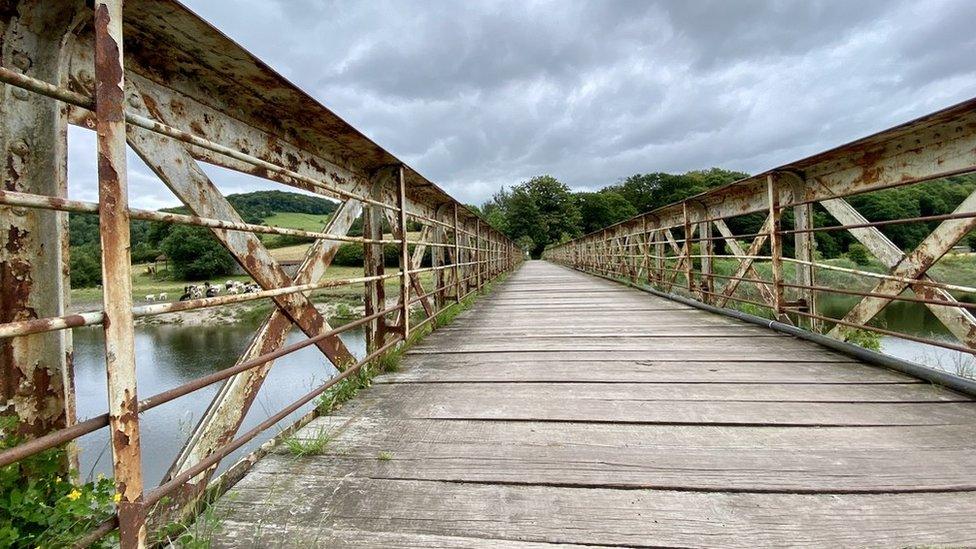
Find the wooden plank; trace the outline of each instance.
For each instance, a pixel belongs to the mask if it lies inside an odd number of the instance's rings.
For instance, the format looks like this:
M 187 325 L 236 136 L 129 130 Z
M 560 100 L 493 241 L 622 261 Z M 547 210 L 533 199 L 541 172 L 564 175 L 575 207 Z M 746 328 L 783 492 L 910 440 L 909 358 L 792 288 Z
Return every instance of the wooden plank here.
M 447 405 L 463 401 L 475 406 L 491 407 L 491 400 L 532 403 L 533 407 L 548 407 L 547 403 L 571 400 L 581 404 L 590 401 L 601 401 L 625 403 L 656 402 L 801 402 L 874 403 L 897 402 L 958 402 L 970 404 L 976 412 L 976 403 L 969 397 L 934 385 L 913 383 L 871 384 L 825 384 L 689 383 L 645 384 L 623 383 L 590 383 L 581 381 L 572 383 L 456 383 L 447 388 L 425 384 L 411 384 L 400 386 L 393 384 L 380 384 L 363 393 L 365 398 L 378 401 L 388 401 L 395 405 L 422 404 L 428 402 Z
M 755 349 L 741 348 L 736 350 L 670 349 L 608 352 L 604 350 L 555 350 L 533 351 L 524 349 L 506 350 L 452 352 L 434 349 L 422 351 L 412 349 L 405 354 L 409 357 L 422 355 L 426 361 L 432 356 L 441 356 L 460 361 L 476 359 L 485 363 L 507 363 L 528 358 L 551 363 L 569 359 L 603 360 L 608 362 L 619 361 L 682 361 L 687 360 L 720 362 L 737 361 L 757 361 L 778 362 L 783 360 L 783 353 L 772 349 L 762 352 Z M 815 347 L 791 352 L 789 357 L 796 362 L 848 362 L 850 358 L 842 354 Z
M 734 362 L 676 362 L 632 361 L 608 362 L 598 360 L 570 360 L 548 363 L 524 359 L 500 364 L 489 364 L 476 360 L 467 361 L 445 360 L 429 358 L 399 372 L 377 378 L 376 383 L 433 382 L 455 383 L 460 382 L 561 382 L 566 383 L 583 381 L 617 383 L 675 383 L 693 381 L 701 383 L 714 382 L 789 383 L 922 383 L 921 380 L 897 372 L 855 363 Z
M 385 549 L 440 549 L 448 547 L 455 549 L 482 549 L 490 542 L 491 547 L 497 549 L 567 549 L 593 547 L 600 546 L 588 545 L 536 542 L 468 537 L 462 534 L 449 536 L 411 533 L 366 531 L 340 528 L 327 528 L 320 525 L 298 524 L 262 524 L 260 528 L 249 522 L 242 522 L 222 516 L 220 520 L 220 537 L 208 546 L 214 549 L 225 548 L 256 547 L 260 548 L 285 546 L 294 547 L 326 547 L 330 549 L 353 549 L 381 547 Z
M 274 485 L 259 477 L 245 478 L 222 504 L 235 520 L 252 524 L 338 525 L 363 532 L 385 532 L 541 542 L 632 546 L 726 546 L 730 547 L 791 546 L 801 541 L 824 547 L 877 545 L 890 546 L 941 545 L 967 546 L 976 543 L 976 523 L 970 519 L 976 511 L 976 498 L 949 493 L 862 495 L 824 495 L 684 492 L 647 490 L 581 489 L 557 487 L 465 484 L 422 481 L 348 478 L 323 486 L 319 477 L 281 474 Z

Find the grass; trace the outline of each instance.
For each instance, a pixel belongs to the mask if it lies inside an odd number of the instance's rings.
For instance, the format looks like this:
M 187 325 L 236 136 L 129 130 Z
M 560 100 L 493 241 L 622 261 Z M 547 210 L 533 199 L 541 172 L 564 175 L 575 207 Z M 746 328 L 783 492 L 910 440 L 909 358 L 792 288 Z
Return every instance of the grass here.
M 263 220 L 261 224 L 277 227 L 310 231 L 321 231 L 330 218 L 331 214 L 314 214 L 290 212 L 277 212 Z
M 285 439 L 283 443 L 288 452 L 295 457 L 301 457 L 313 455 L 322 455 L 332 439 L 321 430 L 316 433 L 315 438 L 307 439 L 300 439 L 293 435 Z
M 280 247 L 270 250 L 272 257 L 279 261 L 289 261 L 299 260 L 303 258 L 310 244 L 307 243 L 293 245 Z M 408 240 L 420 240 L 421 231 L 408 231 Z M 393 237 L 389 232 L 383 235 L 385 239 L 392 239 Z M 321 230 L 321 226 L 320 228 L 313 230 Z
M 152 534 L 150 546 L 158 546 L 177 547 L 187 549 L 210 549 L 213 543 L 213 537 L 222 530 L 226 511 L 220 512 L 215 504 L 218 492 L 213 492 L 201 504 L 200 512 L 187 521 L 172 522 L 163 526 L 157 531 Z M 229 500 L 233 501 L 234 495 L 229 493 L 223 496 Z M 167 504 L 171 500 L 167 497 L 162 500 L 160 504 Z

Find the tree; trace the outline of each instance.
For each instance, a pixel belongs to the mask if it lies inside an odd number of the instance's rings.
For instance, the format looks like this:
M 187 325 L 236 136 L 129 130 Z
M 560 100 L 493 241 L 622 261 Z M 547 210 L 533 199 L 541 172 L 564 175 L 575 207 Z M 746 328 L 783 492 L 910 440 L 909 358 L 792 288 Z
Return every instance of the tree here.
M 70 251 L 70 283 L 72 288 L 76 288 L 93 287 L 101 284 L 102 280 L 100 247 L 96 244 L 87 244 L 83 246 L 73 247 Z
M 682 174 L 671 174 L 660 172 L 645 174 L 636 174 L 627 178 L 617 185 L 608 188 L 618 193 L 635 207 L 639 213 L 647 212 L 717 187 L 723 186 L 748 176 L 748 174 L 716 168 L 691 171 Z
M 582 233 L 586 234 L 634 216 L 638 214 L 637 208 L 633 205 L 618 192 L 611 190 L 605 190 L 598 192 L 578 192 L 574 194 L 575 203 L 581 214 L 581 221 Z
M 531 252 L 534 257 L 539 257 L 547 245 L 563 241 L 581 234 L 581 216 L 568 187 L 549 175 L 535 177 L 514 187 L 510 194 L 504 195 L 500 201 L 505 215 L 505 233 L 515 241 L 524 236 L 530 237 L 534 244 Z
M 174 225 L 161 243 L 162 248 L 171 263 L 175 278 L 183 280 L 203 280 L 231 273 L 235 265 L 235 261 L 228 251 L 210 233 L 206 228 L 183 225 Z

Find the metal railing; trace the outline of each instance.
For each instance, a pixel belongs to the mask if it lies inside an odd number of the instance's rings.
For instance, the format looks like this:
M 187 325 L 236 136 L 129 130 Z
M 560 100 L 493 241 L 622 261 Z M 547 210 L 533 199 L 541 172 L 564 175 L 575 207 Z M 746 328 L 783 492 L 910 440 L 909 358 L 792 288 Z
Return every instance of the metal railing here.
M 972 191 L 949 213 L 867 220 L 847 198 L 940 179 L 942 185 L 961 185 L 963 176 L 976 169 L 976 100 L 971 100 L 848 144 L 646 213 L 546 250 L 545 258 L 574 268 L 651 287 L 718 307 L 735 308 L 844 340 L 857 339 L 860 331 L 894 337 L 972 355 L 976 353 L 976 303 L 976 287 L 960 281 L 938 279 L 931 269 L 976 227 L 976 191 Z M 946 338 L 888 326 L 878 318 L 888 304 L 901 302 L 925 307 L 944 327 Z M 823 257 L 817 251 L 816 234 L 845 233 L 871 256 L 865 265 Z M 908 224 L 925 228 L 927 235 L 911 250 L 902 250 L 886 232 L 887 227 Z M 839 296 L 850 301 L 833 315 L 825 313 L 820 304 Z M 826 225 L 815 226 L 814 219 L 834 219 Z M 784 218 L 792 220 L 792 226 L 784 226 Z
M 405 340 L 444 310 L 515 266 L 522 256 L 512 242 L 455 200 L 276 74 L 176 2 L 127 1 L 97 0 L 91 9 L 82 2 L 19 1 L 0 23 L 7 38 L 0 71 L 5 106 L 0 124 L 7 169 L 0 201 L 5 236 L 3 314 L 0 320 L 0 364 L 5 380 L 5 413 L 15 415 L 27 442 L 0 452 L 0 468 L 106 427 L 110 432 L 118 506 L 117 514 L 78 541 L 83 546 L 118 528 L 122 547 L 144 546 L 151 512 L 179 517 L 195 508 L 220 460 Z M 266 299 L 276 305 L 236 364 L 149 397 L 138 397 L 133 336 L 135 318 L 235 304 Z M 129 227 L 132 219 L 207 227 L 262 289 L 257 292 L 133 306 Z M 199 166 L 203 161 L 342 201 L 324 232 L 306 231 L 245 222 Z M 143 412 L 222 381 L 222 387 L 159 487 L 146 490 L 142 478 L 139 414 Z M 241 435 L 237 432 L 274 360 L 308 346 L 317 346 L 339 373 Z M 67 212 L 98 214 L 102 255 L 103 309 L 67 315 Z M 73 415 L 70 327 L 103 326 L 108 387 L 107 412 L 78 422 Z M 97 130 L 99 202 L 67 200 L 65 128 L 69 122 Z M 188 208 L 192 215 L 134 209 L 127 206 L 126 145 L 141 157 Z M 332 328 L 310 300 L 312 290 L 363 284 L 365 315 L 354 321 Z M 296 275 L 290 277 L 257 238 L 257 234 L 296 236 L 312 240 Z M 364 246 L 364 275 L 344 278 L 324 278 L 340 243 Z M 355 360 L 338 335 L 365 326 L 368 354 Z M 399 268 L 385 271 L 383 245 L 398 246 Z M 305 333 L 306 339 L 285 346 L 285 337 L 293 325 Z M 393 305 L 386 295 L 387 280 L 399 282 Z M 412 327 L 411 308 L 419 305 L 425 318 Z M 363 237 L 346 234 L 361 215 Z M 408 238 L 408 222 L 423 227 L 418 239 Z M 46 386 L 28 372 L 41 369 L 50 375 Z M 426 256 L 433 266 L 419 267 Z

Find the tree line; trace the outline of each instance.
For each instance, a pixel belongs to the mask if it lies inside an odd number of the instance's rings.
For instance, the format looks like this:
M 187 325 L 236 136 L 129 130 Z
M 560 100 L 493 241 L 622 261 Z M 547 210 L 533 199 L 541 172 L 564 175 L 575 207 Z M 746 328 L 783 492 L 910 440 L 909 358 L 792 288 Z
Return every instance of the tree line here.
M 747 177 L 746 173 L 713 168 L 677 174 L 659 172 L 633 175 L 596 191 L 574 191 L 550 175 L 537 176 L 507 189 L 503 188 L 479 208 L 489 222 L 537 258 L 549 246 L 569 240 L 635 216 Z M 948 214 L 976 188 L 976 176 L 964 175 L 848 197 L 848 202 L 870 221 Z M 831 258 L 847 255 L 860 262 L 866 261 L 865 251 L 846 230 L 815 233 L 818 252 L 822 257 Z M 883 226 L 879 229 L 903 250 L 912 250 L 939 222 L 916 222 Z M 755 213 L 726 220 L 734 234 L 752 234 L 758 232 L 765 218 L 763 213 Z M 822 207 L 814 205 L 814 222 L 819 227 L 839 224 Z M 792 227 L 793 213 L 788 209 L 783 212 L 783 226 Z M 784 252 L 792 253 L 792 239 L 784 239 Z M 966 241 L 976 246 L 976 238 L 970 236 Z
M 166 256 L 175 278 L 182 280 L 202 280 L 231 272 L 236 264 L 232 256 L 213 236 L 209 228 L 134 219 L 130 225 L 131 256 L 133 264 L 153 262 L 160 255 Z M 246 223 L 258 223 L 277 212 L 288 212 L 321 215 L 330 215 L 338 208 L 337 203 L 318 197 L 282 191 L 259 191 L 227 195 L 227 199 Z M 101 283 L 100 244 L 97 215 L 72 213 L 69 216 L 70 267 L 72 287 L 91 287 Z M 277 245 L 289 245 L 291 241 L 279 235 L 272 235 Z M 188 207 L 162 209 L 166 212 L 188 214 Z

